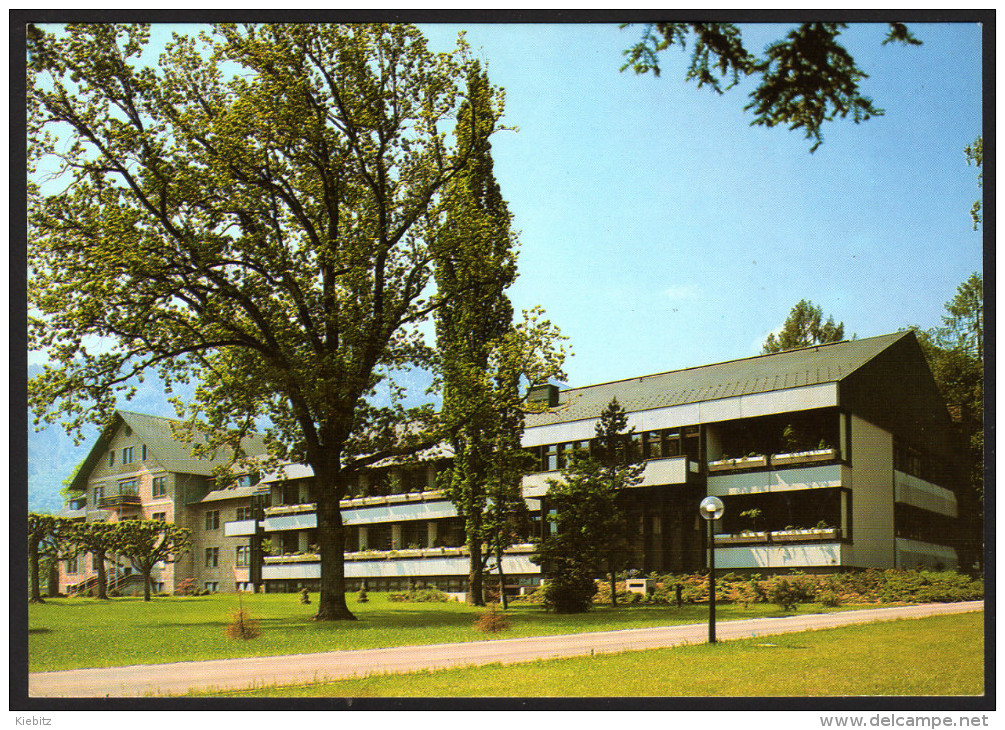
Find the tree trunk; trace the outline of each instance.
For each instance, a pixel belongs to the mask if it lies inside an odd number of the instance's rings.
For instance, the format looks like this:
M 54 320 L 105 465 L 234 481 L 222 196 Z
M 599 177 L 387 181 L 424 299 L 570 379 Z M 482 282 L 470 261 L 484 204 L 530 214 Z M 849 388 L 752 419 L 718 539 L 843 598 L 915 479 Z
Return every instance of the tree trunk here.
M 344 530 L 335 479 L 315 467 L 318 541 L 320 564 L 320 591 L 317 614 L 313 618 L 320 621 L 356 620 L 355 616 L 348 608 L 345 595 L 344 558 Z
M 151 586 L 152 580 L 151 571 L 149 569 L 143 572 L 144 582 L 144 601 L 151 601 Z
M 48 566 L 47 587 L 47 597 L 57 597 L 59 593 L 59 566 L 58 561 L 50 558 Z
M 29 602 L 34 603 L 45 603 L 41 597 L 40 584 L 39 553 L 39 547 L 37 542 L 29 540 L 28 549 L 29 564 L 30 588 L 31 592 Z
M 611 605 L 617 607 L 616 582 L 616 571 L 614 567 L 614 561 L 612 556 L 609 556 L 608 565 L 610 580 Z
M 107 579 L 105 565 L 105 553 L 104 549 L 101 549 L 93 551 L 92 556 L 97 574 L 97 599 L 107 599 Z
M 466 602 L 471 605 L 478 606 L 484 606 L 482 559 L 482 545 L 478 537 L 469 537 L 468 542 L 469 555 L 470 559 L 469 566 L 468 587 Z
M 503 610 L 507 610 L 507 601 L 505 591 L 505 579 L 502 560 L 503 560 L 503 549 L 497 549 L 496 554 L 498 574 L 499 574 L 499 584 L 500 602 Z

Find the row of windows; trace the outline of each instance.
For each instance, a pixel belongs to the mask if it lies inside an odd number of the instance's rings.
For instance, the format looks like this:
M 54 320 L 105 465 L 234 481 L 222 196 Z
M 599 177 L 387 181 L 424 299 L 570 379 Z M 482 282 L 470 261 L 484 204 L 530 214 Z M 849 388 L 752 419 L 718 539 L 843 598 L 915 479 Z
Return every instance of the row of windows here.
M 251 549 L 249 545 L 235 546 L 235 567 L 247 567 L 250 565 Z M 204 551 L 204 566 L 208 568 L 217 568 L 219 565 L 219 547 L 207 547 Z
M 651 459 L 671 458 L 683 455 L 698 460 L 699 438 L 698 426 L 689 426 L 684 428 L 664 429 L 632 434 L 623 438 L 616 447 L 618 460 L 634 462 Z M 551 471 L 563 469 L 568 465 L 571 455 L 578 450 L 594 455 L 600 455 L 602 450 L 598 439 L 542 445 L 526 449 L 533 459 L 533 468 L 539 471 Z
M 116 495 L 139 497 L 138 480 L 134 478 L 118 481 Z M 153 497 L 164 497 L 167 493 L 167 476 L 153 477 L 152 484 L 152 493 Z M 100 484 L 93 487 L 93 497 L 95 506 L 100 506 L 100 502 L 105 496 L 105 485 Z
M 129 446 L 121 449 L 121 464 L 125 465 L 133 463 L 134 459 L 134 446 Z M 108 467 L 114 467 L 116 463 L 117 450 L 110 450 L 108 454 Z M 146 444 L 141 444 L 141 461 L 146 461 L 148 458 L 148 450 Z

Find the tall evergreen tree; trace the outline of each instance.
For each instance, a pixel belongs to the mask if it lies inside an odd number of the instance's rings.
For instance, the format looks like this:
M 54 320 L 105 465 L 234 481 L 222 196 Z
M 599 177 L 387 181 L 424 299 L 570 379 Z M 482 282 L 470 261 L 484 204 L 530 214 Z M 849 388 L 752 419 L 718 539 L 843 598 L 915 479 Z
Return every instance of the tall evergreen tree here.
M 815 345 L 841 341 L 844 337 L 844 322 L 836 323 L 831 315 L 825 323 L 822 318 L 822 309 L 808 300 L 800 300 L 792 309 L 777 336 L 770 332 L 762 348 L 763 353 L 768 354 Z
M 445 194 L 452 204 L 440 237 L 441 256 L 436 263 L 436 285 L 455 295 L 435 313 L 440 376 L 443 389 L 442 416 L 452 434 L 453 461 L 446 488 L 465 524 L 465 537 L 469 553 L 467 600 L 474 605 L 484 605 L 484 575 L 489 556 L 495 555 L 500 571 L 502 551 L 510 544 L 512 525 L 524 507 L 520 487 L 525 457 L 520 445 L 523 426 L 521 379 L 549 379 L 560 374 L 561 353 L 555 350 L 557 331 L 535 311 L 518 326 L 514 326 L 512 306 L 505 292 L 516 276 L 516 239 L 510 228 L 511 217 L 493 173 L 488 120 L 496 118 L 495 102 L 486 74 L 476 62 L 469 75 L 467 100 L 460 111 L 456 133 L 459 143 L 472 149 L 471 164 L 451 181 Z
M 635 463 L 627 444 L 633 431 L 627 429 L 627 415 L 614 398 L 602 413 L 596 427 L 595 451 L 576 450 L 572 453 L 560 480 L 548 480 L 547 502 L 554 511 L 555 530 L 537 541 L 537 551 L 532 559 L 542 566 L 547 576 L 546 603 L 559 612 L 573 613 L 587 610 L 596 591 L 594 576 L 607 571 L 611 581 L 612 601 L 616 602 L 616 571 L 619 566 L 618 555 L 623 553 L 626 530 L 625 519 L 618 500 L 621 492 L 641 480 L 644 464 Z

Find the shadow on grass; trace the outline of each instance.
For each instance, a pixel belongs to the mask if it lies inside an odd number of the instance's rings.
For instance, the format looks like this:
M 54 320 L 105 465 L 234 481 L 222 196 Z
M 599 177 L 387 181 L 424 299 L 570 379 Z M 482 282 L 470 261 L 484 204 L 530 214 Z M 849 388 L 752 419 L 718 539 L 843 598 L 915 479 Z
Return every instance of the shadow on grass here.
M 35 634 L 52 633 L 54 630 L 47 628 L 28 628 L 28 634 Z

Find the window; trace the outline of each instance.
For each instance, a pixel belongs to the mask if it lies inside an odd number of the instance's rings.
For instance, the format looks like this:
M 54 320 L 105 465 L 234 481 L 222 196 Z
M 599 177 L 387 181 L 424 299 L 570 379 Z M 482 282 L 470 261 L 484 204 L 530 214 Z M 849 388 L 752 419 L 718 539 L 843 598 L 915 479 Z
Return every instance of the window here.
M 646 433 L 646 457 L 650 459 L 658 459 L 663 458 L 664 451 L 663 446 L 662 432 L 658 431 L 654 431 Z
M 248 567 L 250 564 L 250 546 L 244 545 L 246 546 L 237 546 L 235 549 L 235 563 L 236 567 Z
M 119 495 L 132 496 L 138 496 L 137 483 L 137 479 L 132 479 L 128 480 L 123 480 L 118 483 Z
M 152 519 L 156 521 L 166 522 L 166 512 L 157 512 L 152 514 Z
M 205 567 L 209 567 L 213 568 L 218 567 L 219 561 L 219 547 L 212 547 L 210 548 L 205 548 Z
M 67 559 L 66 564 L 66 572 L 69 574 L 75 574 L 79 572 L 78 559 L 76 555 Z
M 141 461 L 146 461 L 148 457 L 148 453 L 147 446 L 146 444 L 143 444 L 141 448 L 142 457 Z
M 219 518 L 220 514 L 218 510 L 206 511 L 205 518 L 205 530 L 215 530 L 219 529 Z
M 104 489 L 103 485 L 99 485 L 94 487 L 94 498 L 93 503 L 95 507 L 99 507 L 102 499 L 103 499 L 103 493 Z
M 158 593 L 163 593 L 165 588 L 164 582 L 153 582 L 153 592 Z
M 167 480 L 166 476 L 160 476 L 158 477 L 154 477 L 152 483 L 152 493 L 154 497 L 166 496 L 166 488 Z
M 544 452 L 544 462 L 545 470 L 549 471 L 558 469 L 558 444 L 552 444 L 545 447 Z
M 219 585 L 217 581 L 204 581 L 204 589 L 209 592 L 214 592 L 214 593 L 218 591 L 218 585 Z
M 122 464 L 128 464 L 132 463 L 133 459 L 133 446 L 123 448 L 122 453 Z
M 251 520 L 253 517 L 252 509 L 249 505 L 248 507 L 238 507 L 236 510 L 236 520 L 239 521 Z
M 109 467 L 113 467 L 115 464 L 115 451 L 113 450 L 109 452 L 108 465 Z

